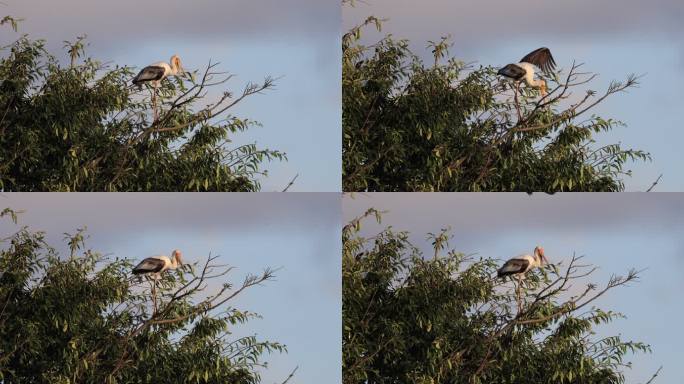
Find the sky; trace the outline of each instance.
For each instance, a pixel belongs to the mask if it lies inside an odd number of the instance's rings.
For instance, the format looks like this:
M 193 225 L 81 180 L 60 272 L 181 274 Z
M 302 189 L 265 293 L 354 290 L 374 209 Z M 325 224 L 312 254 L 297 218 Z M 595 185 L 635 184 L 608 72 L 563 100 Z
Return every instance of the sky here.
M 364 194 L 356 193 L 343 197 L 343 219 L 345 223 L 373 207 L 385 212 L 379 225 L 372 218 L 363 222 L 361 236 L 372 236 L 387 226 L 410 232 L 410 241 L 429 256 L 431 245 L 425 234 L 451 227 L 450 247 L 462 253 L 504 260 L 520 254 L 531 253 L 536 245 L 541 245 L 551 263 L 567 262 L 572 254 L 585 256 L 584 261 L 599 267 L 592 280 L 605 285 L 611 274 L 624 275 L 632 268 L 643 271 L 639 282 L 609 292 L 595 302 L 598 307 L 624 313 L 628 317 L 600 327 L 598 334 L 604 336 L 621 334 L 624 339 L 641 341 L 651 345 L 654 353 L 631 356 L 633 369 L 625 371 L 628 383 L 644 383 L 662 364 L 663 370 L 655 382 L 662 384 L 684 383 L 684 371 L 680 370 L 683 357 L 684 334 L 680 331 L 684 308 L 681 298 L 684 282 L 680 272 L 684 265 L 684 194 L 666 193 L 568 194 L 544 195 L 473 193 L 382 193 Z
M 450 35 L 454 44 L 449 53 L 463 61 L 486 65 L 500 66 L 517 61 L 530 51 L 542 46 L 550 48 L 560 68 L 568 69 L 574 60 L 585 63 L 584 70 L 600 74 L 591 88 L 604 91 L 611 80 L 622 80 L 632 73 L 643 76 L 640 87 L 612 97 L 595 109 L 595 114 L 623 121 L 628 126 L 599 135 L 596 141 L 600 144 L 621 142 L 624 146 L 644 150 L 652 154 L 653 162 L 632 164 L 633 177 L 625 179 L 627 191 L 644 191 L 663 173 L 656 191 L 684 191 L 684 174 L 679 170 L 684 161 L 684 153 L 674 144 L 684 140 L 684 133 L 676 110 L 681 106 L 680 90 L 684 85 L 684 44 L 681 37 L 684 33 L 684 3 L 680 0 L 606 0 L 598 2 L 587 0 L 560 1 L 530 0 L 509 1 L 505 0 L 421 0 L 419 8 L 413 0 L 361 0 L 356 6 L 343 8 L 343 30 L 358 24 L 369 15 L 387 19 L 383 26 L 382 35 L 367 29 L 365 42 L 375 41 L 386 33 L 410 40 L 412 50 L 426 60 L 432 55 L 426 47 L 427 41 Z
M 0 18 L 6 14 L 25 19 L 20 25 L 19 34 L 26 33 L 33 38 L 47 39 L 50 52 L 66 60 L 62 42 L 87 33 L 89 45 L 86 52 L 103 62 L 140 68 L 157 61 L 168 61 L 173 54 L 179 54 L 187 71 L 203 69 L 210 60 L 222 63 L 216 70 L 227 71 L 237 76 L 225 86 L 238 95 L 248 81 L 259 82 L 267 76 L 279 77 L 275 90 L 248 98 L 233 110 L 237 116 L 254 120 L 263 124 L 263 128 L 254 128 L 235 137 L 235 145 L 256 142 L 261 147 L 287 152 L 289 162 L 264 164 L 270 175 L 262 180 L 262 191 L 280 191 L 298 174 L 296 181 L 289 191 L 328 192 L 341 191 L 341 53 L 339 48 L 341 11 L 338 0 L 209 0 L 194 1 L 174 0 L 119 1 L 61 0 L 57 6 L 53 0 L 3 0 L 0 4 Z M 4 26 L 0 45 L 12 42 L 8 27 Z
M 16 226 L 6 219 L 0 220 L 0 238 L 6 237 L 25 225 L 32 231 L 46 231 L 46 240 L 62 254 L 68 254 L 63 233 L 73 233 L 79 228 L 87 226 L 89 248 L 109 256 L 140 260 L 151 255 L 170 254 L 173 249 L 181 249 L 185 263 L 200 262 L 210 254 L 221 256 L 216 262 L 237 267 L 226 278 L 238 285 L 247 274 L 258 274 L 268 267 L 280 268 L 274 280 L 247 290 L 233 303 L 237 308 L 259 313 L 264 318 L 252 320 L 237 330 L 238 334 L 256 334 L 259 338 L 286 344 L 289 352 L 264 356 L 270 367 L 261 374 L 265 384 L 281 383 L 295 367 L 299 367 L 292 381 L 298 383 L 341 383 L 341 377 L 341 226 L 340 195 L 336 193 L 253 193 L 249 194 L 177 193 L 12 193 L 0 195 L 0 211 L 6 207 L 23 211 Z M 213 283 L 220 286 L 224 281 Z

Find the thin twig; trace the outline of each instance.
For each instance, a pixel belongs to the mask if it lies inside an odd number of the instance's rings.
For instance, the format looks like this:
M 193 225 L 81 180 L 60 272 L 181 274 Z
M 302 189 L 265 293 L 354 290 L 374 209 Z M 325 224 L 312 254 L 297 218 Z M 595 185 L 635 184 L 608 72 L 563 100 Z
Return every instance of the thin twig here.
M 298 369 L 298 366 L 296 366 L 292 372 L 289 375 L 281 384 L 285 384 L 293 377 L 295 373 Z
M 651 384 L 654 380 L 659 374 L 662 369 L 662 366 L 659 367 L 659 368 L 653 375 L 645 384 Z
M 296 179 L 298 178 L 299 174 L 296 174 L 294 177 L 287 185 L 282 191 L 283 192 L 287 192 L 289 188 L 293 185 Z
M 659 176 L 653 183 L 646 191 L 646 192 L 650 192 L 654 189 L 661 179 L 663 175 L 664 174 L 660 174 Z

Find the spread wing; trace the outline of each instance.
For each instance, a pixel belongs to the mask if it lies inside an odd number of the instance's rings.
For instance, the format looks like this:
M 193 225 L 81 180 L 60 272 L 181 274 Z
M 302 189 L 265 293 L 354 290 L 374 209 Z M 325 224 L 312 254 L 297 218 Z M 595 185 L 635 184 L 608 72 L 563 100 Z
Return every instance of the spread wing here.
M 137 265 L 133 270 L 133 274 L 153 273 L 161 271 L 165 264 L 164 261 L 156 258 L 146 258 Z
M 509 259 L 497 272 L 497 276 L 500 277 L 504 276 L 523 272 L 527 269 L 529 265 L 529 261 L 525 259 Z
M 138 85 L 143 82 L 159 80 L 163 78 L 165 71 L 164 67 L 156 66 L 148 66 L 143 68 L 133 80 L 133 84 Z
M 556 64 L 554 59 L 549 49 L 544 47 L 538 49 L 531 52 L 524 57 L 519 61 L 526 62 L 534 65 L 541 69 L 544 74 L 550 75 L 555 68 Z

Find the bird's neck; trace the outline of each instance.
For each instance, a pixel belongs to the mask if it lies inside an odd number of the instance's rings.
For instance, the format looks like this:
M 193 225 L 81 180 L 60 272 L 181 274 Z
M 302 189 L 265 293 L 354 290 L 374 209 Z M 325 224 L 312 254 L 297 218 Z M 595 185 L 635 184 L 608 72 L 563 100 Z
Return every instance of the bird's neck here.
M 542 259 L 540 255 L 536 254 L 534 256 L 534 260 L 537 267 L 540 267 L 542 264 Z
M 537 79 L 533 78 L 528 82 L 530 82 L 530 86 L 537 87 L 542 87 L 544 82 L 542 79 Z

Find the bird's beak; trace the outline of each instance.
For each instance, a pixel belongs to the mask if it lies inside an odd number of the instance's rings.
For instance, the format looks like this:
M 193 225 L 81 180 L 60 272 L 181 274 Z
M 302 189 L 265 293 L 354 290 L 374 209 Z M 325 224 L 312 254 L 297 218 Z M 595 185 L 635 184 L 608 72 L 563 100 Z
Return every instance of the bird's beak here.
M 538 246 L 538 247 L 535 248 L 535 253 L 539 256 L 541 263 L 542 264 L 548 264 L 548 260 L 545 256 L 543 248 L 542 248 Z
M 544 254 L 542 253 L 540 254 L 541 258 L 542 264 L 549 264 L 548 260 Z

